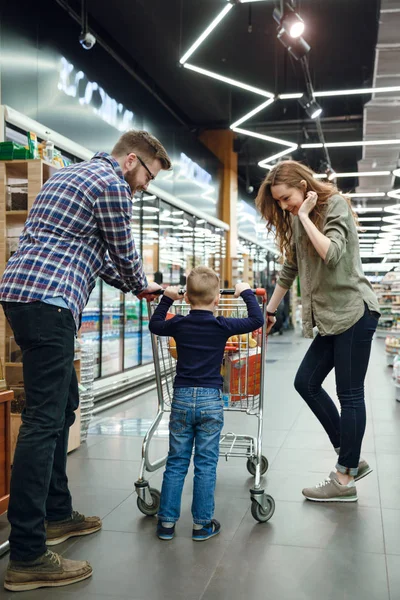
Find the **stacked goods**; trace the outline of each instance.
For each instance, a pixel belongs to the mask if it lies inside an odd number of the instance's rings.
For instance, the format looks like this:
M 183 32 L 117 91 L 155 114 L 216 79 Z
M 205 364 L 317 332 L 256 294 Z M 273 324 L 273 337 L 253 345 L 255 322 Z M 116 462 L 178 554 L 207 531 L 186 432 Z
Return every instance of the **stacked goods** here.
M 86 440 L 90 423 L 92 418 L 94 403 L 94 363 L 95 351 L 92 342 L 83 342 L 81 348 L 81 381 L 79 386 L 80 396 L 81 418 L 81 440 L 82 442 Z

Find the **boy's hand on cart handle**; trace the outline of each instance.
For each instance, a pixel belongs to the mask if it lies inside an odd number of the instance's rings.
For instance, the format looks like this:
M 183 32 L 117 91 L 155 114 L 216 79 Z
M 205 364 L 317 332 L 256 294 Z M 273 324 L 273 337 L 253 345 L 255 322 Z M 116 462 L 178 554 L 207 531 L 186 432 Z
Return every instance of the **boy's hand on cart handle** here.
M 164 291 L 164 296 L 166 296 L 175 301 L 176 300 L 182 299 L 185 295 L 178 293 L 183 290 L 182 289 L 181 287 L 175 286 L 168 286 Z
M 149 302 L 153 300 L 158 296 L 159 296 L 159 290 L 162 290 L 162 287 L 158 284 L 154 282 L 150 283 L 149 283 L 148 287 L 143 289 L 137 296 L 138 299 L 144 299 L 148 301 Z
M 268 315 L 267 314 L 266 329 L 266 335 L 268 335 L 276 322 L 276 318 L 274 316 Z
M 247 289 L 251 289 L 250 285 L 246 282 L 236 283 L 234 297 L 237 298 L 238 298 L 243 291 Z

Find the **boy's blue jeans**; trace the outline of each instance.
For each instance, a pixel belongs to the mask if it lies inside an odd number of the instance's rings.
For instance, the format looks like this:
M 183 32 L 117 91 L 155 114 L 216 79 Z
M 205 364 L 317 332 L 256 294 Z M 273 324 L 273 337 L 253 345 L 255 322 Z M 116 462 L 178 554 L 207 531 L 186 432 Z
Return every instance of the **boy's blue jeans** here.
M 221 390 L 212 388 L 175 388 L 170 419 L 170 433 L 169 452 L 163 479 L 160 507 L 158 518 L 163 522 L 174 524 L 179 519 L 182 493 L 184 482 L 189 466 L 194 444 L 194 483 L 192 508 L 193 522 L 197 524 L 206 524 L 210 522 L 214 513 L 214 495 L 216 480 L 216 471 L 218 460 L 220 435 L 223 425 L 223 407 Z

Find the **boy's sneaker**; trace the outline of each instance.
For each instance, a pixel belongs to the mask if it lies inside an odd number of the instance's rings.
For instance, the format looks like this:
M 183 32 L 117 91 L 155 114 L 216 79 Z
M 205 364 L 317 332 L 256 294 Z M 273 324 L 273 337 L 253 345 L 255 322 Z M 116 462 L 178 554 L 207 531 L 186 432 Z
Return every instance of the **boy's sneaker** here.
M 373 470 L 365 460 L 360 460 L 359 464 L 358 465 L 358 473 L 356 477 L 355 475 L 354 481 L 358 481 L 372 472 Z
M 329 477 L 314 487 L 303 489 L 302 493 L 308 500 L 322 502 L 353 502 L 358 500 L 356 487 L 355 487 L 354 481 L 347 485 L 340 484 L 335 473 L 331 472 Z
M 174 538 L 175 532 L 175 525 L 174 523 L 171 527 L 167 527 L 163 526 L 162 521 L 159 520 L 157 526 L 157 535 L 159 539 L 164 540 L 170 540 Z
M 199 530 L 193 528 L 192 535 L 192 539 L 195 541 L 204 541 L 209 539 L 215 536 L 220 533 L 221 525 L 216 519 L 212 519 L 211 522 L 205 525 Z
M 4 585 L 5 589 L 16 592 L 32 590 L 44 587 L 57 587 L 69 585 L 89 578 L 92 574 L 92 568 L 87 561 L 68 560 L 48 549 L 46 552 L 35 560 L 22 562 L 10 560 L 5 576 Z

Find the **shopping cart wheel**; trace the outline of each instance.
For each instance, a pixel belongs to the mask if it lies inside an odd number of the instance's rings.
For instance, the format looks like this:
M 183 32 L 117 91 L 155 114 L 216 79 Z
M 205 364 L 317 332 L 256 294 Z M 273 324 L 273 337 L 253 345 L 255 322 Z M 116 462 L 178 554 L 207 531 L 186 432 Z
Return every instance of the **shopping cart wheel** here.
M 151 506 L 145 503 L 145 501 L 138 497 L 137 502 L 138 509 L 144 514 L 148 516 L 152 516 L 156 515 L 159 509 L 160 504 L 160 500 L 161 494 L 157 489 L 153 488 L 148 488 L 151 495 L 153 502 Z
M 273 498 L 269 495 L 264 495 L 263 502 L 265 509 L 254 499 L 252 499 L 251 507 L 251 511 L 253 518 L 257 521 L 261 523 L 266 522 L 271 518 L 274 513 L 275 509 L 275 503 Z
M 255 476 L 256 472 L 256 462 L 254 458 L 248 458 L 247 463 L 247 469 L 249 473 L 253 476 Z M 261 458 L 260 472 L 262 476 L 263 475 L 267 472 L 269 465 L 267 458 L 263 455 Z

